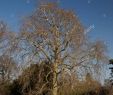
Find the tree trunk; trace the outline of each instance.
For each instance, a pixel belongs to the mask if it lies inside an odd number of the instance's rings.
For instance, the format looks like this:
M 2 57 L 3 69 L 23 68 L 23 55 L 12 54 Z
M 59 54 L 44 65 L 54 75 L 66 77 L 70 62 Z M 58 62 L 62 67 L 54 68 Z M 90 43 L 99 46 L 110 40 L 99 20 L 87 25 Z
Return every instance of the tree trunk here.
M 52 93 L 53 95 L 57 95 L 58 90 L 57 77 L 57 73 L 58 69 L 57 64 L 56 62 L 54 65 L 54 67 L 53 80 L 53 89 Z

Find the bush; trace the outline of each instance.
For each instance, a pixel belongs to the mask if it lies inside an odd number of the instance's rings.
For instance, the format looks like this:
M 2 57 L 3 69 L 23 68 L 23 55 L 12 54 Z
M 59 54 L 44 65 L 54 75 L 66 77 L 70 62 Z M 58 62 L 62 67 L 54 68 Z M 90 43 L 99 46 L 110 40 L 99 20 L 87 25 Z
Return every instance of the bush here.
M 44 93 L 41 95 L 44 95 L 48 93 L 49 93 L 48 95 L 49 95 L 50 95 L 50 91 L 49 89 L 53 88 L 52 87 L 52 77 L 51 68 L 49 63 L 43 64 L 43 63 L 41 64 L 31 64 L 31 66 L 25 69 L 21 76 L 18 76 L 20 77 L 16 80 L 14 80 L 14 81 L 10 86 L 10 95 L 30 95 L 28 94 L 32 95 L 36 95 L 38 93 Z M 43 86 L 43 90 L 42 88 Z M 33 93 L 35 94 L 32 94 Z
M 10 84 L 11 86 L 10 82 L 3 82 L 5 83 L 0 83 L 0 95 L 10 95 Z
M 33 64 L 31 65 L 23 71 L 23 72 L 17 79 L 12 82 L 7 81 L 3 83 L 0 84 L 0 95 L 52 95 L 51 92 L 52 87 L 53 89 L 52 81 L 53 77 L 51 68 L 52 70 L 53 66 L 48 63 L 43 63 L 41 64 Z M 107 87 L 103 87 L 96 81 L 95 81 L 89 77 L 89 78 L 87 77 L 86 81 L 73 80 L 73 82 L 71 85 L 69 80 L 66 76 L 67 79 L 64 80 L 64 85 L 60 84 L 60 82 L 59 81 L 58 95 L 112 95 L 113 91 L 113 88 Z

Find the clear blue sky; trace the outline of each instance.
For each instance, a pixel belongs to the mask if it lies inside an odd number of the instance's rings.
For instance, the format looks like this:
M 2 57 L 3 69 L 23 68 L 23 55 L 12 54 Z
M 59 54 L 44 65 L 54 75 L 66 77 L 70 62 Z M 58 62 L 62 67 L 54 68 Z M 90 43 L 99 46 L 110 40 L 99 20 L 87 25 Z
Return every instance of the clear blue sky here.
M 101 40 L 105 41 L 108 47 L 109 52 L 109 56 L 113 58 L 113 0 L 59 0 L 61 6 L 66 9 L 70 9 L 76 12 L 79 17 L 81 21 L 84 25 L 86 27 L 88 27 L 93 24 L 94 28 L 90 34 L 90 38 L 94 40 L 98 39 Z M 26 15 L 31 13 L 34 9 L 36 4 L 35 5 L 36 0 L 0 0 L 0 20 L 3 20 L 7 22 L 11 28 L 17 31 L 18 31 L 20 22 L 21 22 L 21 18 Z

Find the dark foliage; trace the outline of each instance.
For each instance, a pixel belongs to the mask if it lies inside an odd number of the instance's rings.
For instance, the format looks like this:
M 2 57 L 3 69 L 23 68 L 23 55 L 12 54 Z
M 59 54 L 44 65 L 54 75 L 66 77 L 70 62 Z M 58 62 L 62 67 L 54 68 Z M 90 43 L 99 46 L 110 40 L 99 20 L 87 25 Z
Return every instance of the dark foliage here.
M 22 74 L 17 80 L 14 80 L 14 81 L 10 87 L 11 93 L 10 91 L 10 95 L 24 95 L 24 94 L 26 95 L 32 92 L 33 91 L 34 93 L 36 89 L 36 93 L 39 89 L 39 93 L 42 86 L 42 85 L 46 85 L 45 86 L 42 91 L 41 93 L 43 93 L 43 95 L 48 95 L 44 93 L 50 93 L 48 89 L 51 89 L 52 87 L 52 78 L 51 67 L 49 63 L 44 64 L 42 63 L 43 64 L 38 65 L 40 64 L 31 64 L 30 67 L 29 67 L 26 69 L 25 70 Z

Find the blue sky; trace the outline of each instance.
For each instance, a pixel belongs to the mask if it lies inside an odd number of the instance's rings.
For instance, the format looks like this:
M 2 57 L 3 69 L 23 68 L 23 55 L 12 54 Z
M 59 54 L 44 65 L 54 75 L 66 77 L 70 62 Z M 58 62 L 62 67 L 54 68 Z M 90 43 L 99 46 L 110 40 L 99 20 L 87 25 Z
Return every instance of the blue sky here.
M 97 40 L 97 39 L 105 41 L 108 47 L 108 53 L 111 58 L 113 58 L 113 24 L 113 0 L 58 0 L 60 4 L 61 7 L 65 9 L 69 9 L 75 11 L 76 13 L 79 17 L 81 21 L 85 27 L 94 26 L 94 29 L 89 33 L 89 37 L 93 40 Z M 21 18 L 26 15 L 32 13 L 32 12 L 35 8 L 36 2 L 36 0 L 0 0 L 0 20 L 4 20 L 9 25 L 11 29 L 15 31 L 19 31 L 19 25 L 21 21 Z

